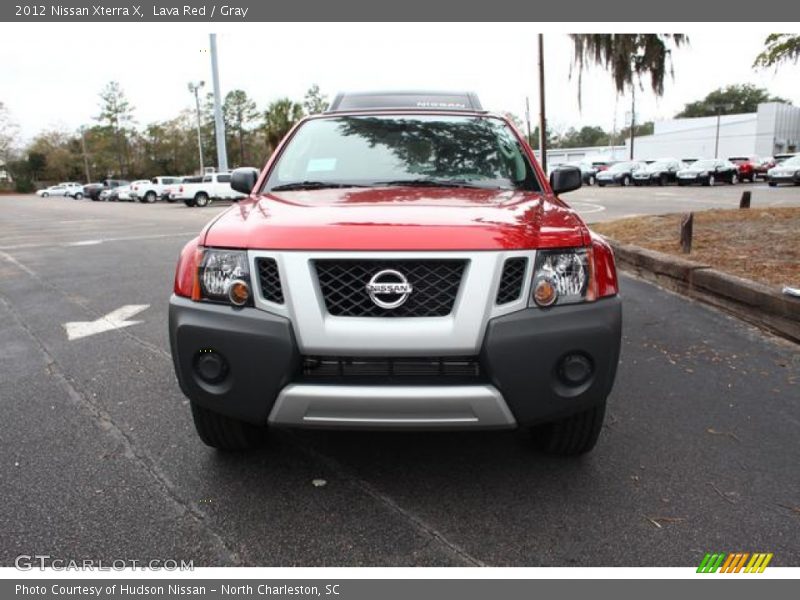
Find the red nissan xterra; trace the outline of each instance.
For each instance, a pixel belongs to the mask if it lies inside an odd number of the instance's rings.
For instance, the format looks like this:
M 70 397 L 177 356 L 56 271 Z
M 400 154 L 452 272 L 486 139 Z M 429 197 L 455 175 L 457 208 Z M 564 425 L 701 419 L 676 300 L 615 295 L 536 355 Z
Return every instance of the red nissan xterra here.
M 249 196 L 216 217 L 181 251 L 168 315 L 171 348 L 179 384 L 190 401 L 197 430 L 204 443 L 227 451 L 254 447 L 271 427 L 375 429 L 529 429 L 536 446 L 549 453 L 575 456 L 594 448 L 617 369 L 621 332 L 621 304 L 612 250 L 557 195 L 581 187 L 580 169 L 559 169 L 548 182 L 525 141 L 507 119 L 484 111 L 473 93 L 398 93 L 338 94 L 326 113 L 305 118 L 288 134 L 262 171 L 237 169 L 231 186 Z

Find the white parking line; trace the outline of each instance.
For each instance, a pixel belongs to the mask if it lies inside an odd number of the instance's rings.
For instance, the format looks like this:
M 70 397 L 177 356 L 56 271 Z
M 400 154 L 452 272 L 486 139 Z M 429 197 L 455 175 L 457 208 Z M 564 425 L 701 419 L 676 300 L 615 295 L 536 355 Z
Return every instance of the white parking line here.
M 95 245 L 103 243 L 123 241 L 133 241 L 155 239 L 168 238 L 180 236 L 194 236 L 198 234 L 198 230 L 161 234 L 157 234 L 137 236 L 131 236 L 82 240 L 71 242 L 50 243 L 44 244 L 22 244 L 6 246 L 0 246 L 0 250 L 13 250 L 30 249 L 50 247 L 70 247 Z
M 606 207 L 602 205 L 593 203 L 578 201 L 568 203 L 570 207 L 583 214 L 590 214 L 605 211 Z

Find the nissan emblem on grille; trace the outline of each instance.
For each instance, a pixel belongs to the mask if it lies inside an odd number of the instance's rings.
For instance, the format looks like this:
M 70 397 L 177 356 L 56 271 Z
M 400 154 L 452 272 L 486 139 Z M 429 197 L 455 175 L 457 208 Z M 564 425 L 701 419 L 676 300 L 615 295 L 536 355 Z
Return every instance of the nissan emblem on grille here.
M 393 309 L 402 305 L 407 299 L 413 290 L 412 286 L 404 275 L 397 270 L 389 269 L 385 269 L 375 274 L 365 286 L 368 294 L 373 303 L 378 306 L 385 309 Z

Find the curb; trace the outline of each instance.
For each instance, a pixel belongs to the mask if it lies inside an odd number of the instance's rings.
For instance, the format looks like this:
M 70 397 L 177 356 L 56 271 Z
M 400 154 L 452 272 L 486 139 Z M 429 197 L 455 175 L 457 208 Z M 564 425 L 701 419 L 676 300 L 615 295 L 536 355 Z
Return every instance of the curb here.
M 621 269 L 635 274 L 643 279 L 654 282 L 665 288 L 721 309 L 745 321 L 800 344 L 800 300 L 783 294 L 779 290 L 719 271 L 705 264 L 627 244 L 622 244 L 610 238 L 606 238 L 614 250 L 617 266 Z

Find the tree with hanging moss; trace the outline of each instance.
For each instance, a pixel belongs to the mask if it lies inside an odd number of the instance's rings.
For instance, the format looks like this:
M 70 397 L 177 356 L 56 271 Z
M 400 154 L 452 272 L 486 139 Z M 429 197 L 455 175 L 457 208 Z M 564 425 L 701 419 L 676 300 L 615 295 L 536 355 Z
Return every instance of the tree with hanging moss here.
M 582 99 L 582 76 L 585 70 L 592 66 L 600 66 L 610 71 L 617 93 L 621 93 L 637 84 L 641 86 L 643 77 L 649 77 L 650 87 L 657 96 L 662 96 L 664 92 L 664 83 L 666 75 L 674 76 L 671 60 L 672 50 L 688 43 L 688 37 L 683 34 L 570 34 L 574 47 L 573 66 L 578 71 L 578 98 L 580 103 Z
M 784 33 L 773 33 L 768 36 L 765 41 L 765 48 L 757 57 L 754 63 L 754 67 L 759 68 L 763 68 L 776 67 L 782 63 L 791 62 L 797 63 L 800 58 L 800 35 Z

